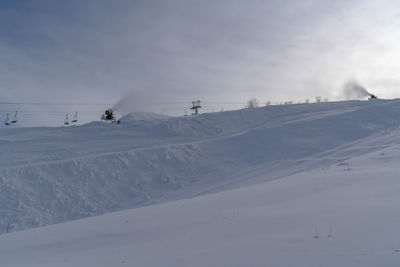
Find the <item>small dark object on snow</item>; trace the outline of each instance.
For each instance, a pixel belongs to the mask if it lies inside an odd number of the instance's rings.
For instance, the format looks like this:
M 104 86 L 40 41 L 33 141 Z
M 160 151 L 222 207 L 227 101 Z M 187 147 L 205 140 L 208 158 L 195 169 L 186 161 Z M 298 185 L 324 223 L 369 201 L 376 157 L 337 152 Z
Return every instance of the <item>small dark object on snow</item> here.
M 377 96 L 373 95 L 375 94 L 370 94 L 369 99 L 369 100 L 376 99 L 377 99 Z
M 101 120 L 108 121 L 112 123 L 114 123 L 119 124 L 120 122 L 121 121 L 117 120 L 116 119 L 113 113 L 114 113 L 112 109 L 108 109 L 108 111 L 107 109 L 103 115 L 102 114 Z

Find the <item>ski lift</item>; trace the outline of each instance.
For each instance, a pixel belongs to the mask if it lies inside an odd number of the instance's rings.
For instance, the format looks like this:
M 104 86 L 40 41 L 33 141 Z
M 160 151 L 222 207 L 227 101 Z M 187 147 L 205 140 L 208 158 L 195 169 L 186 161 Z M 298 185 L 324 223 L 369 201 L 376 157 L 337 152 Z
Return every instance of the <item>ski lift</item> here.
M 200 101 L 201 100 L 196 100 L 198 101 L 192 101 L 192 107 L 190 109 L 195 111 L 191 114 L 193 115 L 198 115 L 198 109 L 201 108 Z
M 69 125 L 70 124 L 69 121 L 68 115 L 67 113 L 64 121 L 64 125 Z
M 10 126 L 11 124 L 9 117 L 9 113 L 7 113 L 7 117 L 4 123 L 6 126 Z
M 78 121 L 78 116 L 76 111 L 75 113 L 72 120 L 70 121 L 73 123 L 79 122 Z
M 17 112 L 16 110 L 12 121 L 10 122 L 14 124 L 15 122 L 16 124 L 18 120 L 17 116 Z

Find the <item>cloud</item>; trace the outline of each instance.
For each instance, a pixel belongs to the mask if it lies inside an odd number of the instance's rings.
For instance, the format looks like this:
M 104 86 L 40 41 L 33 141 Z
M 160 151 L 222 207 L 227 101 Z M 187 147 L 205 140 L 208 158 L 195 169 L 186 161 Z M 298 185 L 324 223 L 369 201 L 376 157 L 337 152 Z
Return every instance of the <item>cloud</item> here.
M 393 12 L 397 3 L 387 1 L 377 4 L 372 1 L 266 1 L 176 1 L 63 1 L 31 1 L 22 1 L 0 4 L 0 84 L 3 93 L 15 101 L 29 99 L 33 101 L 100 102 L 115 103 L 127 95 L 132 96 L 134 109 L 150 109 L 159 112 L 164 108 L 170 108 L 167 103 L 163 107 L 153 103 L 189 102 L 196 99 L 220 102 L 244 102 L 250 97 L 257 97 L 260 102 L 273 101 L 296 101 L 319 96 L 334 98 L 341 90 L 343 82 L 350 76 L 373 86 L 378 95 L 396 97 L 399 80 L 396 75 L 400 65 L 400 49 L 396 46 L 400 33 L 399 27 L 392 26 L 400 21 Z

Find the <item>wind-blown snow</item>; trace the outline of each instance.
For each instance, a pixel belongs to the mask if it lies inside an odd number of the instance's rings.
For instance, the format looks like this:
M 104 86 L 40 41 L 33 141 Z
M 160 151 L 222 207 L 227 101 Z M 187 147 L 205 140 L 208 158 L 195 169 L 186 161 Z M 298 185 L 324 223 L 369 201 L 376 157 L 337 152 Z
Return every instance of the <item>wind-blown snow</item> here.
M 3 152 L 0 156 L 0 231 L 4 232 L 9 222 L 11 231 L 62 222 L 115 211 L 217 192 L 272 180 L 305 171 L 332 165 L 350 158 L 381 149 L 383 145 L 359 146 L 359 142 L 373 141 L 381 135 L 398 127 L 399 123 L 400 104 L 398 100 L 379 100 L 365 102 L 359 101 L 279 106 L 206 114 L 198 116 L 174 118 L 145 113 L 128 115 L 121 119 L 121 125 L 113 125 L 94 122 L 86 125 L 73 127 L 6 129 L 0 131 L 0 142 Z
M 364 87 L 357 82 L 355 81 L 349 81 L 343 86 L 343 90 L 342 92 L 346 100 L 347 99 L 365 99 L 371 95 L 371 93 Z

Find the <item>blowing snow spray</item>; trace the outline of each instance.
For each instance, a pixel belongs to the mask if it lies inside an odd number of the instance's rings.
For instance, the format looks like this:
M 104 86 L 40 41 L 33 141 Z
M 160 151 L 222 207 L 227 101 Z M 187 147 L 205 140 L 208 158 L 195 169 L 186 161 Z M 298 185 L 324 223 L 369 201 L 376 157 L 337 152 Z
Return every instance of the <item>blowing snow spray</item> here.
M 343 94 L 346 99 L 365 99 L 367 96 L 369 100 L 373 99 L 377 99 L 377 96 L 371 93 L 364 87 L 358 83 L 354 81 L 350 81 L 343 85 Z

